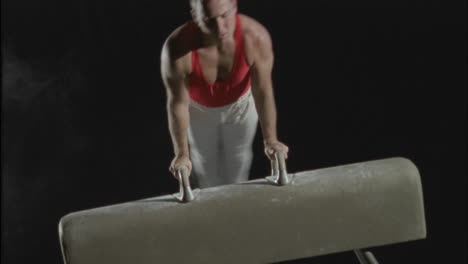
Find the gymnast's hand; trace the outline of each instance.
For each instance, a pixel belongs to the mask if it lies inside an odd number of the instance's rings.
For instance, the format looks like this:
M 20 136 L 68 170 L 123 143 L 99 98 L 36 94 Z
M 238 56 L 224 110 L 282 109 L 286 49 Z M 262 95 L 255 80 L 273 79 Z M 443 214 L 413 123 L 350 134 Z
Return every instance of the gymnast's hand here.
M 289 158 L 288 157 L 288 154 L 289 148 L 283 143 L 277 140 L 273 140 L 271 141 L 265 141 L 264 143 L 265 149 L 265 153 L 270 160 L 275 160 L 275 153 L 278 152 L 282 152 L 285 159 Z
M 184 167 L 186 167 L 188 170 L 188 174 L 191 175 L 192 167 L 192 163 L 188 155 L 176 155 L 173 159 L 169 168 L 169 170 L 178 181 L 179 179 L 177 173 L 177 169 Z

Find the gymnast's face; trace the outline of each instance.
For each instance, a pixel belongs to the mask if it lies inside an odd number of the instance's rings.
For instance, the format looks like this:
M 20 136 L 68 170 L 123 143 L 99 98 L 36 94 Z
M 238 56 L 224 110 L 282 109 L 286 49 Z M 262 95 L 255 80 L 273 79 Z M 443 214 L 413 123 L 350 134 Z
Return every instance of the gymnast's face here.
M 192 1 L 192 10 L 191 10 L 193 19 L 204 33 L 212 36 L 220 41 L 228 40 L 233 38 L 235 27 L 235 15 L 237 12 L 237 0 L 198 0 L 196 1 Z

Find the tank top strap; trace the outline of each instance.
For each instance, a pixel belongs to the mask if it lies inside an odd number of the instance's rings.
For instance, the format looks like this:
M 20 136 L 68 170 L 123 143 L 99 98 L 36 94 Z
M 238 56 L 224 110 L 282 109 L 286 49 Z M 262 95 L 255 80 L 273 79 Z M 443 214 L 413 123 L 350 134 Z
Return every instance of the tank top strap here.
M 234 36 L 236 43 L 236 48 L 243 46 L 243 37 L 242 30 L 241 26 L 242 26 L 240 22 L 240 18 L 238 14 L 236 14 L 236 19 L 235 17 L 236 22 Z
M 192 50 L 191 53 L 192 74 L 195 74 L 200 75 L 201 73 L 199 60 L 198 55 L 196 51 L 197 50 Z
M 249 68 L 246 57 L 245 56 L 245 51 L 244 47 L 243 34 L 242 25 L 240 20 L 240 16 L 236 13 L 236 26 L 235 33 L 236 49 L 236 53 L 237 67 L 244 68 Z

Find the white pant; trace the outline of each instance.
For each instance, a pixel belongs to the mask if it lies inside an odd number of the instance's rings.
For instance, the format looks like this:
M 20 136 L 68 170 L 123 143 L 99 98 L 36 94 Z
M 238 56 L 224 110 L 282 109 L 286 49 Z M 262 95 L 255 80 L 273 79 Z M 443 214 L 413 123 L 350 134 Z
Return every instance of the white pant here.
M 190 109 L 189 143 L 191 159 L 193 167 L 194 184 L 201 188 L 240 182 L 248 180 L 253 155 L 252 146 L 256 131 L 258 122 L 258 118 L 253 97 L 250 90 L 235 102 L 226 106 L 216 107 L 206 107 L 191 100 Z

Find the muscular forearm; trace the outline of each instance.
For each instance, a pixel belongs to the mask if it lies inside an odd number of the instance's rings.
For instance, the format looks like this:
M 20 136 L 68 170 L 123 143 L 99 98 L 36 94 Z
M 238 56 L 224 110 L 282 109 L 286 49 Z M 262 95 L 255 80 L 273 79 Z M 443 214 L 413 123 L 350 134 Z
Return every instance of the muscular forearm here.
M 275 102 L 274 97 L 272 92 L 258 90 L 253 93 L 261 127 L 264 140 L 264 142 L 275 141 L 277 140 L 277 116 Z
M 189 121 L 189 113 L 187 104 L 180 103 L 168 102 L 167 107 L 169 125 L 169 129 L 173 145 L 175 155 L 189 155 L 188 145 L 187 138 L 188 125 Z

